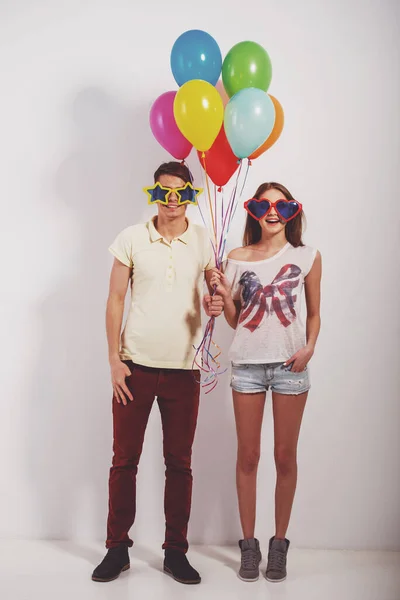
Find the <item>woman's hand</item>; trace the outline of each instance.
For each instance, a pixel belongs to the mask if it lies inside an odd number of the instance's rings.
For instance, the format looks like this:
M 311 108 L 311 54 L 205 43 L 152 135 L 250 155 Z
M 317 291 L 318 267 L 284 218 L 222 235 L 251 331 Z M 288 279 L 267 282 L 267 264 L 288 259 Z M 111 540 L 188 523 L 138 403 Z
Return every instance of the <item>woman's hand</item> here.
M 283 364 L 286 366 L 292 365 L 291 371 L 297 373 L 304 371 L 308 363 L 312 357 L 314 353 L 314 347 L 306 345 Z
M 220 295 L 224 298 L 231 296 L 231 287 L 228 279 L 222 272 L 217 269 L 213 269 L 212 275 L 210 281 L 210 286 L 215 289 L 216 294 Z

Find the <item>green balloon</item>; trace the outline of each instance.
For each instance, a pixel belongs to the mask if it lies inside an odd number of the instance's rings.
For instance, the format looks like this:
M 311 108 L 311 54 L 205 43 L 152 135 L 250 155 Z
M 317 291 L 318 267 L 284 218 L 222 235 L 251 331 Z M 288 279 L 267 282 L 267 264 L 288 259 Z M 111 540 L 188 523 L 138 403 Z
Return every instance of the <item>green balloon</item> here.
M 223 63 L 222 72 L 223 83 L 228 96 L 231 97 L 242 89 L 250 87 L 257 88 L 267 91 L 271 82 L 272 76 L 272 67 L 270 58 L 266 50 L 260 45 L 254 42 L 248 41 L 244 41 L 233 46 L 227 55 Z

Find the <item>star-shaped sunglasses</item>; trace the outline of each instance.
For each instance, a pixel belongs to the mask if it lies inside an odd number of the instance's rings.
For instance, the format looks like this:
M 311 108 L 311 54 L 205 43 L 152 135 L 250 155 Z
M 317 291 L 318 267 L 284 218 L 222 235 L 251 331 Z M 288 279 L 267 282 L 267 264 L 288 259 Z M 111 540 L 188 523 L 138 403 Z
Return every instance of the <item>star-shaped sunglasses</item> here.
M 252 198 L 248 200 L 244 203 L 244 207 L 249 214 L 255 219 L 259 221 L 267 216 L 270 212 L 272 208 L 274 208 L 279 217 L 286 223 L 296 217 L 302 210 L 302 205 L 298 202 L 294 200 L 280 199 L 274 202 L 270 202 L 269 200 Z
M 188 204 L 197 205 L 197 196 L 203 192 L 203 188 L 194 188 L 192 184 L 189 181 L 184 187 L 176 188 L 164 187 L 158 181 L 152 186 L 143 188 L 143 190 L 148 196 L 148 203 L 150 204 L 159 203 L 164 205 L 168 205 L 171 193 L 175 193 L 178 200 L 178 205 Z

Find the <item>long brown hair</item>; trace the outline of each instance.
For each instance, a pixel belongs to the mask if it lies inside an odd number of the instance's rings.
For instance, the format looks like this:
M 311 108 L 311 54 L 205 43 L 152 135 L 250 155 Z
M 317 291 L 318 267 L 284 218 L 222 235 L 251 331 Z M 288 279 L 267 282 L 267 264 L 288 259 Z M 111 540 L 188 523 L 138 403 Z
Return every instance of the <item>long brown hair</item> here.
M 302 210 L 297 216 L 286 224 L 285 233 L 287 241 L 294 247 L 304 246 L 302 239 L 303 228 L 305 216 Z M 261 227 L 258 221 L 249 214 L 247 214 L 247 218 L 245 228 L 243 239 L 243 245 L 248 246 L 256 243 L 261 240 L 262 232 Z M 259 186 L 253 198 L 259 199 L 267 190 L 277 189 L 284 195 L 287 200 L 294 200 L 293 196 L 286 187 L 281 184 L 274 182 L 267 182 L 269 183 L 264 183 Z

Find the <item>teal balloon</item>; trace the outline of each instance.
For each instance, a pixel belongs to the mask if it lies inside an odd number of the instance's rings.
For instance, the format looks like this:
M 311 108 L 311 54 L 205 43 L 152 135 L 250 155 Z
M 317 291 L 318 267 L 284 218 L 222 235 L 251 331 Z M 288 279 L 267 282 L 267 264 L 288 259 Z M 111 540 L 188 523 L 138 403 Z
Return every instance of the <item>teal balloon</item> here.
M 271 133 L 273 129 L 275 120 L 275 109 L 272 101 L 266 92 L 257 88 L 246 88 L 236 93 L 227 104 L 225 109 L 224 124 L 226 135 L 233 152 L 237 158 L 241 159 L 249 156 L 264 143 Z

